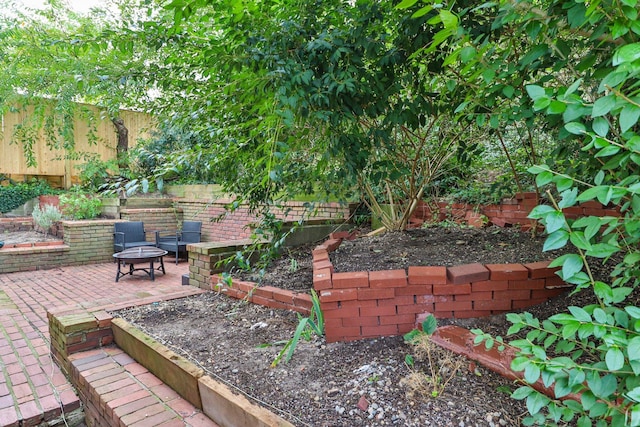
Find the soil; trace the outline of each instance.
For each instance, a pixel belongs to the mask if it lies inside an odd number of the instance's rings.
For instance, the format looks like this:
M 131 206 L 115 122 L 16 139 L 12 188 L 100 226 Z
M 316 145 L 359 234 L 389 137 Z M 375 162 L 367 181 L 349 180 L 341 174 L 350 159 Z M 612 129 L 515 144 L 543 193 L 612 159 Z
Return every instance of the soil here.
M 199 365 L 211 376 L 298 426 L 519 426 L 527 412 L 523 402 L 507 397 L 517 385 L 463 358 L 438 348 L 432 349 L 431 364 L 428 357 L 420 357 L 418 349 L 403 342 L 402 336 L 343 343 L 327 343 L 317 335 L 299 342 L 290 361 L 271 366 L 286 341 L 292 337 L 299 320 L 295 313 L 270 309 L 235 300 L 212 291 L 198 296 L 163 302 L 112 313 L 134 324 L 160 342 Z M 559 256 L 541 252 L 544 239 L 513 229 L 490 228 L 482 229 L 433 227 L 401 233 L 391 233 L 344 242 L 331 256 L 336 271 L 374 270 L 404 268 L 410 265 L 454 265 L 473 262 L 491 263 L 532 262 Z M 261 280 L 257 275 L 234 273 L 246 280 L 251 278 L 262 284 L 303 291 L 312 287 L 311 250 L 315 244 L 288 251 L 268 268 Z M 567 294 L 528 310 L 541 319 L 562 310 L 569 305 L 587 304 L 589 294 L 579 293 L 571 296 Z M 479 328 L 497 335 L 506 335 L 508 324 L 503 315 L 490 318 L 440 321 L 439 324 L 454 323 L 469 328 Z M 434 393 L 432 387 L 412 388 L 416 381 L 436 377 L 450 379 L 443 391 Z M 416 356 L 412 367 L 405 362 L 407 355 Z M 606 276 L 608 267 L 599 268 L 599 274 Z

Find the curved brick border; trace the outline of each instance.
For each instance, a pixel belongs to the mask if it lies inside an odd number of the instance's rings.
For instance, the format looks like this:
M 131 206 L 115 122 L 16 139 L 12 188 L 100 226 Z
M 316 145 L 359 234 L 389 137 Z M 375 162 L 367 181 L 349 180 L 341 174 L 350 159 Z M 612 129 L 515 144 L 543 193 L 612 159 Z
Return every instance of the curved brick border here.
M 526 264 L 469 264 L 450 267 L 428 266 L 413 266 L 405 269 L 384 271 L 335 273 L 328 254 L 338 248 L 344 239 L 354 239 L 354 235 L 342 232 L 333 234 L 313 251 L 313 286 L 318 292 L 325 321 L 327 342 L 346 341 L 403 334 L 413 329 L 420 314 L 431 313 L 438 318 L 461 318 L 482 317 L 524 308 L 541 303 L 564 292 L 570 285 L 563 282 L 555 273 L 556 269 L 548 268 L 549 260 Z
M 313 250 L 313 285 L 319 296 L 325 320 L 326 342 L 346 341 L 404 334 L 414 328 L 420 315 L 431 312 L 438 318 L 461 318 L 482 317 L 521 309 L 541 303 L 564 292 L 572 286 L 563 282 L 555 273 L 557 269 L 548 268 L 549 260 L 525 264 L 469 264 L 450 267 L 428 266 L 414 266 L 404 269 L 383 271 L 335 273 L 329 257 L 330 252 L 337 249 L 344 239 L 354 239 L 356 235 L 345 232 L 331 233 L 330 238 Z M 230 286 L 217 275 L 212 275 L 210 288 L 237 299 L 245 299 L 251 302 L 272 308 L 293 310 L 307 316 L 311 307 L 310 295 L 268 286 L 258 287 L 255 283 L 233 280 Z
M 516 372 L 510 369 L 512 360 L 516 357 L 516 350 L 512 347 L 506 347 L 504 351 L 500 352 L 494 347 L 490 349 L 486 349 L 484 345 L 474 345 L 475 335 L 468 330 L 457 326 L 447 325 L 438 328 L 431 337 L 431 340 L 438 345 L 455 353 L 466 356 L 469 359 L 476 362 L 508 379 L 524 383 L 524 376 L 522 372 Z M 553 399 L 556 399 L 553 389 L 545 386 L 541 377 L 535 384 L 531 384 L 530 386 L 540 392 L 545 394 Z M 569 400 L 581 401 L 580 395 L 572 393 L 561 398 L 563 400 Z

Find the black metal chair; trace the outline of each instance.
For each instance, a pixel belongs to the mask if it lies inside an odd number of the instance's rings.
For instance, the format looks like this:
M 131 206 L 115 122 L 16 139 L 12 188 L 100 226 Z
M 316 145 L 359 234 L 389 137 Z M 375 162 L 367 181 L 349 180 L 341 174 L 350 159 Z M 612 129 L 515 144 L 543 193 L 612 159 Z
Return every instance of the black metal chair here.
M 179 256 L 181 253 L 186 254 L 186 245 L 194 243 L 199 243 L 201 240 L 201 230 L 202 222 L 196 221 L 183 221 L 182 230 L 178 231 L 172 235 L 168 235 L 159 231 L 156 231 L 156 247 L 160 248 L 169 252 L 174 252 L 176 255 L 176 264 L 178 264 Z
M 150 242 L 146 240 L 146 235 L 143 222 L 139 221 L 133 221 L 129 222 L 118 222 L 114 224 L 114 252 L 119 252 L 133 247 L 146 246 L 155 246 L 155 242 Z

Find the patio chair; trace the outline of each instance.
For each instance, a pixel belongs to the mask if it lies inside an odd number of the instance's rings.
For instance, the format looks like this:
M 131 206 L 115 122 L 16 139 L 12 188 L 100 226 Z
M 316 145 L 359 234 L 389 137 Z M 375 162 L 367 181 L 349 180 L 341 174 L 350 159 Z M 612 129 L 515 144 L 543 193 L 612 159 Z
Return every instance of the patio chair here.
M 186 254 L 186 245 L 194 243 L 199 243 L 201 240 L 201 230 L 202 222 L 196 221 L 184 221 L 182 225 L 182 230 L 170 235 L 156 230 L 156 247 L 160 248 L 169 252 L 174 252 L 176 255 L 176 264 L 178 264 L 179 256 L 181 253 Z
M 143 222 L 139 221 L 132 221 L 130 222 L 118 222 L 114 224 L 114 252 L 120 252 L 129 248 L 143 246 L 155 246 L 154 242 L 146 241 L 146 235 Z

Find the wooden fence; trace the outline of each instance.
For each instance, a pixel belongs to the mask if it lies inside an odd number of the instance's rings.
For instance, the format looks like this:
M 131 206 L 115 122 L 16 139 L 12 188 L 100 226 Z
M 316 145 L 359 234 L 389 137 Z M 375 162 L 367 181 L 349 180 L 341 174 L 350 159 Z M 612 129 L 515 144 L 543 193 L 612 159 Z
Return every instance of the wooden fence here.
M 77 166 L 86 162 L 82 159 L 70 159 L 62 148 L 56 149 L 48 144 L 44 135 L 44 131 L 40 131 L 36 142 L 32 148 L 37 165 L 33 167 L 28 167 L 24 149 L 21 143 L 17 142 L 14 136 L 15 130 L 33 115 L 33 108 L 18 112 L 9 112 L 0 118 L 0 173 L 17 181 L 23 181 L 34 177 L 46 179 L 54 186 L 67 188 L 78 181 L 79 170 Z M 87 136 L 89 129 L 88 122 L 77 113 L 74 125 L 75 153 L 92 155 L 102 160 L 108 160 L 116 158 L 117 135 L 115 127 L 109 118 L 101 118 L 100 109 L 94 106 L 82 105 L 92 111 L 97 120 L 95 132 L 97 137 L 97 143 L 90 144 Z M 139 138 L 147 138 L 153 126 L 153 119 L 148 114 L 125 110 L 121 110 L 120 116 L 128 130 L 130 148 L 135 146 Z

